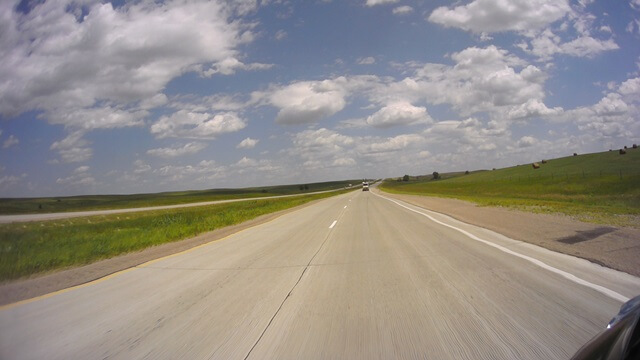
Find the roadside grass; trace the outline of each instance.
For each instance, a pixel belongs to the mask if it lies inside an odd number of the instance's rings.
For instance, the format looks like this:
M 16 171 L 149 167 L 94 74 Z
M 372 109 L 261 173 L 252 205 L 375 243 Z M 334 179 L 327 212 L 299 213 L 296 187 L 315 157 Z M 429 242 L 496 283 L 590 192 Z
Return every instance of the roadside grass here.
M 0 224 L 0 281 L 6 281 L 54 270 L 87 264 L 99 260 L 161 244 L 188 238 L 223 227 L 237 224 L 267 214 L 301 205 L 311 201 L 341 194 L 352 190 L 334 192 L 279 199 L 269 199 L 177 209 L 151 211 L 36 222 Z
M 382 190 L 394 193 L 425 195 L 455 198 L 471 201 L 484 206 L 500 206 L 541 213 L 559 213 L 569 215 L 579 220 L 596 223 L 640 228 L 640 150 L 628 149 L 626 155 L 619 155 L 617 151 L 581 155 L 549 160 L 538 169 L 534 169 L 528 164 L 490 171 L 475 172 L 466 176 L 463 172 L 444 180 L 425 180 L 409 182 L 385 181 L 381 186 Z
M 0 198 L 0 215 L 63 212 L 145 207 L 192 203 L 210 201 L 260 197 L 297 194 L 338 189 L 343 188 L 349 184 L 358 184 L 360 180 L 345 180 L 341 181 L 273 186 L 235 189 L 219 189 L 142 194 L 122 195 L 96 195 L 61 197 L 27 198 Z

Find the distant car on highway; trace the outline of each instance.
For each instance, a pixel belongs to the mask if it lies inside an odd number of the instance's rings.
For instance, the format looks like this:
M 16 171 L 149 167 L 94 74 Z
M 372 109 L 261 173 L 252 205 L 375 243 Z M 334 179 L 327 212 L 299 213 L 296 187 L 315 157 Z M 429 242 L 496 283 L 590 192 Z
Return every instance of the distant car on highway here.
M 367 182 L 363 182 L 362 187 L 362 191 L 369 191 L 369 183 Z
M 604 330 L 580 348 L 572 358 L 572 360 L 585 360 L 589 359 L 606 360 L 635 360 L 640 359 L 640 295 L 623 304 L 618 314 L 612 319 Z

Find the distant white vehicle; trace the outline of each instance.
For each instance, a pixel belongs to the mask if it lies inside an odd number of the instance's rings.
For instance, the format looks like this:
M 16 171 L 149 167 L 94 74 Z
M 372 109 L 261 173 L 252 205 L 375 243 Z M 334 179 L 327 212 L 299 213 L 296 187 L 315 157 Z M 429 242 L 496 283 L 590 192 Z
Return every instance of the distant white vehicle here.
M 362 191 L 369 191 L 369 183 L 367 182 L 363 182 L 362 187 Z

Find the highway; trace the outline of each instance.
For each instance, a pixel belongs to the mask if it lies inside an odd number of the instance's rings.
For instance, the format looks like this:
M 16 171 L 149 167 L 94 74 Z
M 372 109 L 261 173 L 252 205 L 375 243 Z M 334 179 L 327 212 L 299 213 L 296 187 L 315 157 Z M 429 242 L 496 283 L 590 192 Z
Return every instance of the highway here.
M 599 332 L 618 311 L 624 300 L 640 293 L 640 279 L 578 259 L 544 250 L 438 214 L 368 192 L 357 191 L 329 198 L 214 242 L 168 257 L 159 259 L 78 287 L 0 308 L 0 358 L 5 359 L 477 359 L 567 359 L 586 341 Z
M 201 202 L 167 205 L 131 208 L 124 208 L 101 210 L 91 210 L 83 211 L 25 214 L 0 215 L 0 224 L 8 223 L 40 221 L 55 220 L 80 217 L 117 214 L 146 211 L 174 209 L 181 208 L 203 206 L 228 203 L 257 200 L 284 198 L 291 197 L 318 194 L 343 190 L 343 188 L 338 189 L 286 195 L 282 195 L 257 197 L 209 201 Z

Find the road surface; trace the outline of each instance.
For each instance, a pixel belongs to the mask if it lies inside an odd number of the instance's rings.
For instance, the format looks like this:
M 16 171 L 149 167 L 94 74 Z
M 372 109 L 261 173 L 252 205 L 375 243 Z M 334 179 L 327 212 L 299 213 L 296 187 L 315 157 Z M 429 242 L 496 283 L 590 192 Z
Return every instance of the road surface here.
M 307 195 L 318 194 L 343 190 L 343 188 L 338 189 L 298 194 L 271 196 L 234 199 L 220 200 L 201 202 L 180 204 L 132 208 L 124 208 L 104 210 L 94 210 L 86 211 L 64 212 L 29 214 L 0 215 L 0 224 L 7 223 L 52 220 L 99 215 L 106 215 L 146 211 L 171 209 L 202 206 L 227 203 L 247 201 L 258 200 L 282 198 Z
M 95 282 L 0 309 L 0 359 L 386 359 L 390 358 L 439 359 L 566 359 L 607 324 L 624 300 L 640 293 L 640 279 L 578 259 L 505 238 L 498 234 L 368 192 L 353 192 L 325 200 L 215 242 L 133 268 Z

